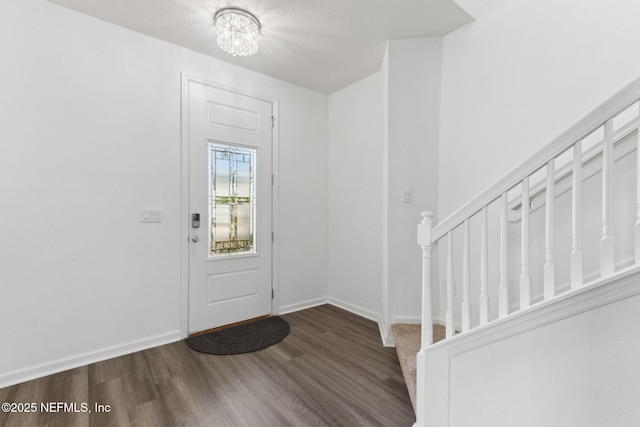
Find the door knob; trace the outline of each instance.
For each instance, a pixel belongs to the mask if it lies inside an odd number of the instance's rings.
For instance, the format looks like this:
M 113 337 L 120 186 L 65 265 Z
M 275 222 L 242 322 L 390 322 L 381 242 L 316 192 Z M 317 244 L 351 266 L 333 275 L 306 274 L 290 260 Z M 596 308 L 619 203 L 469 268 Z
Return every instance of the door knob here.
M 192 242 L 199 242 L 200 239 L 198 235 L 192 235 L 191 238 Z

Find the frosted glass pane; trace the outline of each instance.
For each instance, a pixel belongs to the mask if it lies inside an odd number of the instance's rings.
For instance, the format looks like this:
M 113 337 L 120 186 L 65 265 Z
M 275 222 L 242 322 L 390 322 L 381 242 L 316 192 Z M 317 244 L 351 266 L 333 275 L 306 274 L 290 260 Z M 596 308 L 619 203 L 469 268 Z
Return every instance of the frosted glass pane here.
M 231 224 L 230 205 L 216 205 L 214 211 L 214 241 L 229 241 L 231 232 Z
M 251 213 L 252 207 L 249 205 L 237 205 L 237 240 L 249 240 L 251 237 Z
M 214 195 L 215 197 L 228 196 L 230 195 L 230 161 L 226 159 L 221 159 L 217 158 L 215 161 L 214 190 L 215 194 Z
M 251 163 L 247 162 L 237 162 L 236 188 L 236 195 L 239 197 L 251 197 Z

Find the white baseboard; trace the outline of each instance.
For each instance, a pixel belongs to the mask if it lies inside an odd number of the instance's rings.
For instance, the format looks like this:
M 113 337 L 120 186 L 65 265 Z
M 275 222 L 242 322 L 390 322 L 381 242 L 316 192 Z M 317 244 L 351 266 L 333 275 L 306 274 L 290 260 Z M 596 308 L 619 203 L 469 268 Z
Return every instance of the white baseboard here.
M 421 316 L 409 315 L 400 315 L 396 316 L 392 316 L 392 324 L 421 324 L 422 320 Z M 434 321 L 435 323 L 435 318 Z
M 384 325 L 380 315 L 373 311 L 344 301 L 333 297 L 326 296 L 280 307 L 278 310 L 278 314 L 282 315 L 311 308 L 326 304 L 330 304 L 359 316 L 375 322 L 378 324 L 379 329 L 382 342 L 385 347 L 395 347 L 395 338 L 391 335 L 387 334 L 385 325 Z
M 179 330 L 172 332 L 108 347 L 102 349 L 60 359 L 31 367 L 3 374 L 0 374 L 0 388 L 6 387 L 34 379 L 101 361 L 158 346 L 175 342 L 183 339 Z
M 383 334 L 385 333 L 381 330 L 381 336 L 382 342 L 384 347 L 395 347 L 396 343 L 395 341 L 395 337 L 391 335 L 388 336 Z
M 384 347 L 395 347 L 395 338 L 392 333 L 391 334 L 390 328 L 387 328 L 382 318 L 381 318 L 378 324 L 380 332 L 381 339 Z
M 328 303 L 335 306 L 375 322 L 378 324 L 381 340 L 384 347 L 395 347 L 395 338 L 389 333 L 387 333 L 387 329 L 380 314 L 368 309 L 331 297 L 329 297 Z
M 279 307 L 278 314 L 282 315 L 311 308 L 329 303 L 329 299 L 328 295 L 323 297 L 317 298 L 283 306 Z
M 403 315 L 397 315 L 392 317 L 391 324 L 421 324 L 421 316 Z M 395 347 L 395 337 L 391 331 L 387 336 L 383 335 L 382 337 L 383 341 L 383 345 L 386 347 Z
M 380 323 L 380 315 L 373 311 L 332 297 L 329 297 L 328 302 L 330 304 L 348 311 L 370 320 Z

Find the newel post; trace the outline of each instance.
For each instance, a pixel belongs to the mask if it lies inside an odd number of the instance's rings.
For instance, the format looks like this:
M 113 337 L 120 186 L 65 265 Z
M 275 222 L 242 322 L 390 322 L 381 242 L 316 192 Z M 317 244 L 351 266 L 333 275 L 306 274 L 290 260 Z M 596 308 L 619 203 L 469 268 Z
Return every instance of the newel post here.
M 422 317 L 421 340 L 421 349 L 425 348 L 433 343 L 433 327 L 431 299 L 432 277 L 432 254 L 433 244 L 432 239 L 433 213 L 428 211 L 422 212 L 422 221 L 418 224 L 417 241 L 422 250 Z

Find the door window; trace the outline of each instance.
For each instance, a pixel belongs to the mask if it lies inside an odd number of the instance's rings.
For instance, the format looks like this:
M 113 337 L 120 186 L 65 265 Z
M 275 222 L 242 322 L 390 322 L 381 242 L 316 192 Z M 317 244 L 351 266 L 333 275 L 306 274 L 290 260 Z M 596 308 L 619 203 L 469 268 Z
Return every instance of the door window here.
M 255 206 L 255 183 L 256 149 L 236 146 L 210 141 L 209 150 L 210 179 L 209 184 L 210 238 L 209 257 L 241 253 L 256 253 Z

